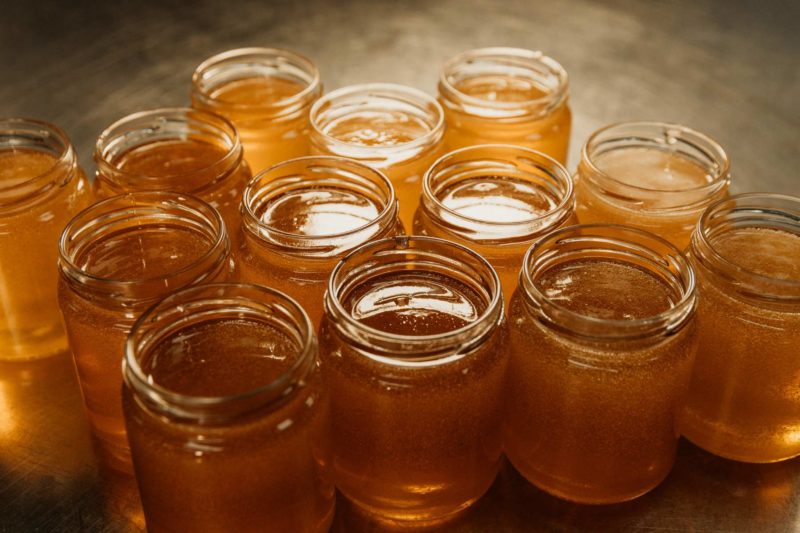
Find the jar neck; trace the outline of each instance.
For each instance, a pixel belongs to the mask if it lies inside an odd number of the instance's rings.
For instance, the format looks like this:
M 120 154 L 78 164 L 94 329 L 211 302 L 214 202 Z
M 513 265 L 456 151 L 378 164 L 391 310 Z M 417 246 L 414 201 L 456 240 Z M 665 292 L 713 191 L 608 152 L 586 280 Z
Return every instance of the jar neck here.
M 689 322 L 696 305 L 694 272 L 680 251 L 668 242 L 650 233 L 623 226 L 605 225 L 578 225 L 555 231 L 547 235 L 531 247 L 525 257 L 520 275 L 520 287 L 528 310 L 548 327 L 566 335 L 599 342 L 627 341 L 660 338 L 675 334 Z M 668 309 L 653 316 L 628 320 L 600 318 L 576 312 L 563 306 L 543 292 L 538 285 L 539 278 L 550 269 L 566 263 L 587 260 L 608 260 L 626 263 L 652 274 L 670 290 L 673 305 Z
M 143 314 L 133 327 L 126 343 L 123 365 L 124 384 L 150 409 L 175 421 L 210 425 L 227 423 L 257 411 L 274 409 L 308 385 L 308 376 L 315 366 L 318 348 L 310 320 L 305 312 L 294 300 L 275 290 L 255 285 L 219 283 L 188 288 L 168 296 Z M 230 396 L 203 396 L 182 394 L 161 385 L 146 370 L 148 360 L 157 346 L 183 330 L 212 322 L 225 320 L 256 323 L 268 326 L 286 336 L 294 347 L 294 353 L 280 355 L 293 357 L 291 363 L 277 377 L 254 388 Z
M 424 176 L 421 206 L 430 221 L 443 230 L 466 240 L 483 244 L 519 244 L 527 242 L 563 224 L 572 217 L 574 210 L 573 182 L 568 172 L 560 163 L 540 152 L 512 145 L 479 145 L 460 149 L 445 155 L 435 162 Z M 447 206 L 443 201 L 443 197 L 453 190 L 479 178 L 483 187 L 493 180 L 499 185 L 512 182 L 525 185 L 537 191 L 541 201 L 551 206 L 544 212 L 523 220 L 503 221 L 473 218 Z
M 583 146 L 578 173 L 580 178 L 604 196 L 612 198 L 617 202 L 656 212 L 691 211 L 700 211 L 714 201 L 724 196 L 730 183 L 730 165 L 727 155 L 721 146 L 707 136 L 681 125 L 656 122 L 631 122 L 611 125 L 594 132 Z M 679 189 L 657 189 L 652 187 L 632 185 L 602 170 L 601 157 L 612 152 L 632 149 L 643 149 L 656 151 L 682 158 L 702 168 L 708 177 L 707 183 L 696 187 Z
M 227 116 L 245 114 L 249 117 L 256 117 L 275 120 L 293 120 L 306 115 L 311 105 L 322 93 L 322 86 L 318 69 L 309 59 L 290 51 L 270 48 L 243 48 L 224 52 L 211 57 L 198 66 L 192 77 L 192 97 L 194 105 Z M 226 100 L 215 95 L 224 86 L 238 81 L 260 79 L 276 79 L 295 83 L 303 89 L 293 95 L 257 105 Z
M 376 83 L 345 87 L 327 94 L 315 102 L 311 109 L 310 116 L 311 129 L 309 142 L 322 152 L 358 160 L 379 168 L 383 168 L 415 159 L 437 148 L 444 136 L 444 113 L 439 103 L 424 92 L 401 85 Z M 394 112 L 425 126 L 425 133 L 410 141 L 393 144 L 377 144 L 369 145 L 353 143 L 333 136 L 332 131 L 340 122 L 362 116 L 379 116 Z
M 328 324 L 353 347 L 365 356 L 384 364 L 399 367 L 428 367 L 446 364 L 462 357 L 485 343 L 503 321 L 503 300 L 499 280 L 495 271 L 487 261 L 467 248 L 441 239 L 402 236 L 368 243 L 352 252 L 335 267 L 329 279 L 325 300 L 325 311 L 328 316 Z M 368 326 L 356 319 L 345 303 L 353 292 L 375 278 L 396 273 L 407 273 L 412 271 L 438 275 L 463 283 L 478 295 L 484 308 L 477 319 L 458 329 L 433 335 L 404 335 L 391 333 Z
M 703 272 L 712 276 L 730 291 L 746 299 L 778 307 L 797 307 L 800 303 L 800 280 L 775 278 L 750 271 L 723 256 L 716 248 L 718 240 L 727 233 L 744 229 L 763 229 L 784 231 L 800 238 L 800 197 L 776 194 L 758 193 L 749 193 L 734 196 L 717 202 L 705 211 L 693 233 L 690 248 L 691 257 L 702 267 Z
M 165 294 L 185 287 L 212 280 L 230 267 L 230 241 L 224 224 L 218 212 L 208 204 L 194 197 L 165 192 L 138 192 L 117 196 L 97 203 L 81 212 L 68 223 L 61 236 L 59 246 L 59 268 L 62 279 L 75 291 L 85 298 L 91 300 L 99 299 L 103 302 L 125 308 L 141 308 L 151 304 Z M 163 232 L 178 229 L 195 235 L 208 246 L 203 253 L 191 258 L 186 265 L 162 276 L 128 279 L 94 274 L 85 259 L 99 241 L 111 237 L 129 234 L 133 236 L 151 231 Z M 127 261 L 145 260 L 135 257 L 125 257 Z M 161 250 L 166 255 L 170 250 Z
M 243 150 L 236 129 L 228 120 L 208 112 L 187 108 L 166 108 L 132 114 L 113 124 L 102 133 L 96 143 L 94 156 L 97 167 L 96 181 L 114 194 L 139 190 L 146 191 L 159 191 L 168 190 L 201 196 L 205 191 L 215 188 L 228 179 L 236 179 L 236 170 L 243 164 Z M 205 167 L 183 173 L 150 175 L 139 172 L 132 172 L 123 168 L 122 162 L 126 155 L 134 151 L 146 150 L 148 146 L 177 141 L 182 142 L 193 141 L 217 147 L 223 155 L 216 161 Z
M 443 66 L 438 85 L 441 102 L 447 109 L 477 117 L 505 121 L 522 121 L 539 119 L 550 114 L 566 103 L 568 96 L 568 75 L 558 62 L 538 51 L 499 47 L 478 49 L 465 52 L 450 59 Z M 507 85 L 509 80 L 538 90 L 543 96 L 521 101 L 507 101 L 477 97 L 464 92 L 462 88 L 465 83 L 480 80 L 502 80 Z
M 31 119 L 10 118 L 0 120 L 0 153 L 22 150 L 38 152 L 52 156 L 54 160 L 52 167 L 37 175 L 20 178 L 12 176 L 0 182 L 0 215 L 15 212 L 28 207 L 33 203 L 45 200 L 53 194 L 62 186 L 70 182 L 79 171 L 76 154 L 67 136 L 62 130 L 51 124 Z

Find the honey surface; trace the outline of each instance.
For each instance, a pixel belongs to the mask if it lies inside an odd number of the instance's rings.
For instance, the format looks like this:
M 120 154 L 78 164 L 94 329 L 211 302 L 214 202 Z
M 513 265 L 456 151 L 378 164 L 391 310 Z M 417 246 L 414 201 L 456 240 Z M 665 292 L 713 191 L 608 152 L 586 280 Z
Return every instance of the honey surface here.
M 800 281 L 800 235 L 780 230 L 761 228 L 744 228 L 724 233 L 713 241 L 712 246 L 721 255 L 729 261 L 744 269 L 757 274 L 779 279 Z
M 427 134 L 432 129 L 423 120 L 410 114 L 399 111 L 386 110 L 384 111 L 365 111 L 349 114 L 342 118 L 332 121 L 325 129 L 325 133 L 344 142 L 356 145 L 369 146 L 392 146 L 410 142 Z
M 652 190 L 679 191 L 701 187 L 713 181 L 713 176 L 709 175 L 707 169 L 682 155 L 649 148 L 618 148 L 598 155 L 592 158 L 596 167 L 614 179 L 633 186 Z
M 11 150 L 0 150 L 0 189 L 15 186 L 23 183 L 35 177 L 42 175 L 52 169 L 58 161 L 58 158 L 48 153 L 27 149 L 15 149 Z
M 276 76 L 262 76 L 242 79 L 223 84 L 210 93 L 211 98 L 224 102 L 250 106 L 267 106 L 296 95 L 304 90 L 306 86 L 295 81 Z
M 550 95 L 549 91 L 544 90 L 531 81 L 519 77 L 496 75 L 486 75 L 467 78 L 455 83 L 454 87 L 460 92 L 469 96 L 489 101 L 502 102 L 525 102 L 538 99 Z
M 552 196 L 530 182 L 511 178 L 513 177 L 489 176 L 480 176 L 461 181 L 437 194 L 440 201 L 444 206 L 466 217 L 487 222 L 500 223 L 508 223 L 529 221 L 547 213 L 556 207 L 557 203 Z
M 215 144 L 196 139 L 185 139 L 153 142 L 142 145 L 126 152 L 115 162 L 117 167 L 121 170 L 150 177 L 175 177 L 205 169 L 219 162 L 227 154 L 227 150 Z

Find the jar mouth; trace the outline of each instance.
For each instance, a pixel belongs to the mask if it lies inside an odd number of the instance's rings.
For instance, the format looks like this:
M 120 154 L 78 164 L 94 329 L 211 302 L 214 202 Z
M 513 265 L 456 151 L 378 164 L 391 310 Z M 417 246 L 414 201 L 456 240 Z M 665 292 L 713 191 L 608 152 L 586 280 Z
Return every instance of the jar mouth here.
M 77 214 L 65 227 L 59 241 L 59 270 L 63 276 L 85 288 L 88 292 L 112 295 L 121 302 L 137 302 L 163 294 L 168 287 L 178 288 L 213 277 L 223 266 L 229 255 L 230 243 L 226 228 L 220 214 L 207 203 L 193 196 L 162 191 L 158 192 L 135 192 L 112 197 L 96 203 Z M 133 280 L 117 279 L 96 275 L 88 272 L 77 263 L 79 259 L 97 237 L 130 229 L 135 230 L 166 223 L 180 226 L 206 238 L 209 244 L 207 250 L 184 266 L 165 275 Z
M 366 243 L 343 258 L 331 272 L 324 301 L 330 324 L 340 333 L 349 338 L 362 354 L 384 364 L 407 367 L 424 367 L 442 365 L 458 359 L 479 345 L 492 333 L 503 318 L 503 298 L 499 278 L 495 270 L 483 257 L 464 246 L 438 238 L 415 236 L 401 236 Z M 466 284 L 478 294 L 485 306 L 476 319 L 461 327 L 441 333 L 425 335 L 406 335 L 389 332 L 369 326 L 356 319 L 342 301 L 355 289 L 371 279 L 384 274 L 398 272 L 410 272 L 413 265 L 420 271 L 443 274 Z
M 317 100 L 313 105 L 310 112 L 310 122 L 313 135 L 323 139 L 326 144 L 333 147 L 337 155 L 365 160 L 369 160 L 372 154 L 403 152 L 435 144 L 444 136 L 444 113 L 439 103 L 433 98 L 420 90 L 402 85 L 386 83 L 371 83 L 344 87 L 328 93 Z M 388 145 L 364 145 L 347 142 L 330 134 L 329 129 L 340 119 L 357 112 L 372 111 L 384 111 L 388 109 L 407 113 L 422 121 L 427 129 L 425 133 L 409 141 Z
M 27 149 L 47 153 L 53 156 L 57 159 L 49 169 L 36 175 L 10 185 L 0 182 L 0 208 L 23 202 L 36 195 L 41 194 L 43 189 L 55 185 L 54 181 L 61 168 L 65 171 L 65 181 L 69 180 L 77 166 L 77 157 L 69 139 L 65 132 L 57 126 L 40 120 L 24 118 L 0 118 L 0 150 Z
M 636 121 L 611 124 L 594 132 L 583 146 L 581 154 L 581 164 L 588 168 L 587 179 L 605 185 L 611 185 L 617 194 L 637 199 L 656 195 L 667 198 L 670 208 L 674 204 L 693 206 L 707 201 L 709 195 L 726 189 L 730 182 L 730 164 L 727 154 L 719 144 L 704 134 L 682 125 L 670 123 L 650 121 Z M 670 153 L 677 153 L 703 168 L 712 179 L 707 183 L 699 186 L 680 189 L 663 189 L 634 185 L 616 178 L 600 169 L 595 162 L 597 156 L 621 148 L 651 148 Z M 694 195 L 698 195 L 696 199 L 688 198 Z
M 282 49 L 258 47 L 250 47 L 230 50 L 215 55 L 202 62 L 195 70 L 192 77 L 192 93 L 206 106 L 222 105 L 227 108 L 241 110 L 257 110 L 276 116 L 290 115 L 296 112 L 298 106 L 303 107 L 320 96 L 322 89 L 321 80 L 319 71 L 312 61 L 298 53 Z M 297 93 L 270 103 L 261 105 L 245 104 L 213 97 L 213 90 L 230 82 L 253 77 L 274 77 L 274 75 L 301 83 L 306 86 Z
M 161 108 L 130 114 L 112 124 L 98 137 L 95 147 L 94 158 L 98 168 L 96 179 L 107 181 L 119 187 L 156 191 L 170 189 L 183 193 L 197 194 L 225 179 L 236 169 L 243 159 L 243 152 L 237 130 L 229 120 L 216 114 L 191 108 Z M 123 169 L 118 166 L 118 160 L 132 150 L 152 143 L 189 139 L 199 140 L 225 149 L 225 155 L 215 162 L 189 171 L 155 176 Z
M 551 232 L 530 247 L 524 258 L 520 278 L 520 285 L 527 304 L 534 308 L 547 323 L 556 329 L 576 336 L 593 339 L 612 340 L 640 339 L 657 335 L 670 335 L 682 329 L 692 315 L 696 304 L 694 271 L 680 251 L 668 241 L 651 233 L 630 227 L 617 225 L 592 224 L 571 226 Z M 636 319 L 611 319 L 592 316 L 574 311 L 551 299 L 540 290 L 535 281 L 539 275 L 560 264 L 581 259 L 602 259 L 619 261 L 639 267 L 658 277 L 670 290 L 674 297 L 671 307 L 655 315 Z
M 529 240 L 558 225 L 571 216 L 574 206 L 573 181 L 566 168 L 554 159 L 540 152 L 520 146 L 500 144 L 488 144 L 465 147 L 448 153 L 441 157 L 428 169 L 423 178 L 422 205 L 430 215 L 449 230 L 472 240 L 493 242 L 498 241 L 522 241 Z M 440 194 L 460 182 L 473 178 L 487 175 L 512 178 L 529 182 L 557 203 L 546 212 L 526 220 L 514 221 L 492 221 L 471 217 L 449 207 L 441 200 Z
M 568 76 L 566 71 L 558 62 L 539 51 L 508 47 L 490 47 L 471 50 L 459 54 L 446 61 L 442 68 L 439 81 L 440 93 L 446 105 L 471 115 L 488 118 L 506 119 L 535 118 L 549 113 L 563 103 L 568 95 Z M 501 75 L 525 80 L 542 89 L 545 94 L 539 98 L 510 102 L 484 99 L 463 92 L 457 87 L 458 81 L 486 75 Z
M 288 252 L 302 252 L 324 256 L 339 255 L 379 234 L 382 229 L 394 224 L 397 216 L 397 203 L 393 186 L 388 178 L 380 171 L 354 160 L 332 156 L 310 156 L 297 158 L 279 163 L 255 175 L 243 191 L 242 212 L 245 228 L 262 241 L 281 248 Z M 311 191 L 327 186 L 348 190 L 380 206 L 381 210 L 376 217 L 352 229 L 328 233 L 312 234 L 286 231 L 264 222 L 260 214 L 263 207 L 286 194 L 301 191 Z
M 774 299 L 792 302 L 800 300 L 800 280 L 778 278 L 754 272 L 739 265 L 719 253 L 715 247 L 714 238 L 730 229 L 753 228 L 761 228 L 782 230 L 800 236 L 800 197 L 773 193 L 762 193 L 756 192 L 736 195 L 716 202 L 707 209 L 700 218 L 692 236 L 692 249 L 696 258 L 704 263 L 713 265 L 714 269 L 728 279 L 736 282 L 739 290 L 746 295 L 758 299 Z
M 125 382 L 136 391 L 151 405 L 172 416 L 209 423 L 219 422 L 282 401 L 295 390 L 304 386 L 303 379 L 305 373 L 315 361 L 317 346 L 312 324 L 307 314 L 294 299 L 277 290 L 252 284 L 230 283 L 215 283 L 183 289 L 164 298 L 145 311 L 133 326 L 126 342 L 122 369 Z M 204 396 L 178 393 L 152 380 L 142 367 L 141 362 L 146 359 L 152 349 L 168 337 L 185 328 L 212 321 L 225 319 L 249 320 L 270 325 L 287 335 L 297 348 L 295 359 L 289 366 L 281 371 L 278 377 L 264 384 L 239 393 L 221 396 Z

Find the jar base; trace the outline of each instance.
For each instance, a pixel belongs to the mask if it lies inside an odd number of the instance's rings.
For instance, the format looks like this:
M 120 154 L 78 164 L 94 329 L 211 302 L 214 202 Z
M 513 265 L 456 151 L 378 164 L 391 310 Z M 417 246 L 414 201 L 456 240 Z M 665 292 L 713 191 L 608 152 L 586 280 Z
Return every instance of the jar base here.
M 473 498 L 456 506 L 440 507 L 424 509 L 416 508 L 403 508 L 399 506 L 390 508 L 375 506 L 353 497 L 340 490 L 340 495 L 344 498 L 360 513 L 371 521 L 377 522 L 388 528 L 399 529 L 423 529 L 439 527 L 456 519 L 477 501 L 480 497 Z
M 757 464 L 765 464 L 781 462 L 800 456 L 800 448 L 788 449 L 769 445 L 773 443 L 760 440 L 751 444 L 744 442 L 741 436 L 738 437 L 727 432 L 718 431 L 714 428 L 715 424 L 708 422 L 696 421 L 690 425 L 684 423 L 681 429 L 682 436 L 696 446 L 707 452 L 725 459 L 739 462 Z M 764 453 L 767 448 L 775 450 L 774 454 Z

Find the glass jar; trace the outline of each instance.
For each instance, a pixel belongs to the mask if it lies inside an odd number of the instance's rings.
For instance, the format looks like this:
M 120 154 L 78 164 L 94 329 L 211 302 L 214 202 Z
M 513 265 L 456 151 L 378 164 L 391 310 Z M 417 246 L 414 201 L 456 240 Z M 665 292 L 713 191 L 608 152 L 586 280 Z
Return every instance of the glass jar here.
M 369 243 L 355 250 L 336 266 L 329 281 L 320 339 L 323 371 L 331 392 L 335 483 L 343 495 L 381 521 L 430 525 L 443 522 L 475 502 L 489 488 L 500 465 L 502 402 L 507 357 L 502 295 L 498 277 L 488 262 L 467 248 L 443 240 L 426 237 L 399 237 Z
M 91 199 L 88 181 L 78 165 L 76 154 L 64 132 L 51 124 L 29 119 L 0 119 L 0 359 L 12 360 L 31 359 L 53 355 L 67 348 L 66 339 L 59 314 L 56 297 L 56 261 L 58 236 L 66 223 L 73 215 L 88 205 Z
M 241 280 L 273 287 L 295 298 L 309 315 L 316 328 L 319 324 L 323 313 L 323 297 L 329 275 L 338 261 L 352 250 L 369 241 L 393 236 L 403 233 L 397 214 L 397 204 L 391 183 L 382 173 L 358 162 L 336 157 L 319 156 L 294 159 L 277 165 L 255 176 L 245 190 L 242 214 L 244 221 L 242 243 L 237 253 Z
M 658 234 L 682 250 L 687 249 L 692 231 L 704 209 L 717 200 L 726 196 L 730 180 L 728 156 L 715 141 L 700 133 L 680 125 L 657 122 L 630 122 L 611 125 L 597 131 L 586 141 L 575 177 L 575 191 L 577 203 L 577 216 L 581 223 L 608 223 L 629 225 Z
M 214 284 L 186 289 L 172 295 L 148 310 L 133 327 L 125 349 L 123 403 L 135 469 L 148 530 L 178 532 L 254 531 L 327 532 L 333 517 L 335 491 L 328 474 L 330 449 L 329 401 L 320 376 L 317 342 L 309 319 L 298 304 L 278 291 L 252 285 Z
M 774 194 L 743 194 L 715 203 L 703 214 L 693 235 L 689 254 L 697 273 L 699 294 L 698 317 L 699 346 L 686 409 L 681 422 L 682 433 L 691 441 L 712 453 L 734 460 L 762 463 L 779 461 L 800 455 L 800 285 L 800 197 Z
M 311 123 L 310 141 L 312 154 L 343 156 L 363 162 L 385 173 L 392 182 L 399 204 L 400 218 L 406 228 L 412 227 L 413 216 L 419 202 L 422 175 L 443 152 L 444 118 L 443 110 L 437 101 L 422 91 L 401 85 L 376 83 L 350 86 L 326 94 L 312 106 L 310 119 Z
M 439 81 L 439 99 L 444 109 L 447 126 L 445 141 L 448 150 L 481 144 L 512 144 L 524 146 L 545 153 L 565 165 L 567 156 L 571 126 L 571 113 L 568 103 L 568 75 L 559 63 L 537 51 L 500 47 L 476 49 L 459 54 L 446 62 L 442 69 Z
M 242 48 L 224 52 L 208 59 L 199 65 L 193 74 L 191 95 L 193 108 L 210 111 L 225 117 L 233 123 L 241 136 L 245 157 L 254 173 L 286 160 L 308 155 L 309 110 L 312 104 L 323 93 L 318 68 L 308 59 L 291 51 L 268 48 Z
M 678 439 L 677 420 L 685 398 L 696 348 L 695 313 L 695 279 L 691 267 L 675 247 L 651 234 L 623 226 L 573 226 L 552 232 L 533 245 L 524 260 L 519 287 L 511 301 L 509 313 L 511 356 L 506 393 L 505 453 L 517 470 L 533 484 L 557 497 L 583 503 L 611 503 L 634 499 L 660 484 L 674 464 Z
M 546 155 L 527 148 L 508 145 L 479 145 L 460 149 L 445 155 L 432 165 L 424 176 L 421 202 L 415 217 L 413 233 L 447 239 L 469 247 L 487 259 L 497 271 L 507 301 L 516 288 L 524 254 L 535 240 L 551 230 L 575 223 L 572 179 L 566 169 L 559 163 Z
M 76 368 L 89 422 L 103 458 L 108 465 L 120 470 L 130 469 L 130 455 L 125 433 L 120 400 L 121 375 L 120 368 L 125 340 L 134 322 L 142 312 L 165 295 L 184 287 L 217 280 L 226 280 L 231 274 L 230 241 L 219 213 L 206 203 L 194 197 L 165 192 L 140 192 L 121 195 L 99 202 L 78 214 L 64 229 L 59 246 L 59 269 L 58 298 Z
M 194 195 L 207 202 L 221 213 L 231 236 L 236 236 L 241 223 L 239 211 L 243 188 L 252 175 L 242 155 L 242 149 L 237 131 L 228 120 L 208 112 L 187 108 L 148 110 L 130 115 L 109 126 L 98 138 L 94 154 L 97 167 L 94 187 L 99 197 L 108 197 L 127 192 L 144 191 L 167 191 Z

